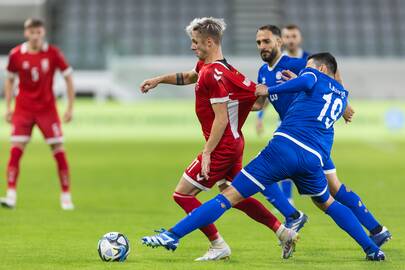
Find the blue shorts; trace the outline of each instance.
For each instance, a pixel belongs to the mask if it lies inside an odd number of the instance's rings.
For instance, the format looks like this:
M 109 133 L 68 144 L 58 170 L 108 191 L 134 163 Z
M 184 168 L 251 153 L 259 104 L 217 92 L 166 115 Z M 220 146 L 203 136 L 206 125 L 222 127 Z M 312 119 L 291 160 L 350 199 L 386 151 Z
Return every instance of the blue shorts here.
M 323 171 L 319 158 L 314 154 L 309 152 L 288 139 L 280 136 L 275 136 L 264 150 L 254 159 L 235 177 L 232 184 L 241 194 L 245 198 L 263 190 L 268 186 L 276 182 L 289 178 L 295 183 L 300 194 L 312 196 L 317 201 L 321 203 L 325 202 L 329 197 L 329 192 L 326 178 Z
M 325 162 L 324 163 L 323 169 L 324 173 L 325 174 L 329 174 L 336 173 L 336 168 L 333 162 L 332 158 L 330 158 Z

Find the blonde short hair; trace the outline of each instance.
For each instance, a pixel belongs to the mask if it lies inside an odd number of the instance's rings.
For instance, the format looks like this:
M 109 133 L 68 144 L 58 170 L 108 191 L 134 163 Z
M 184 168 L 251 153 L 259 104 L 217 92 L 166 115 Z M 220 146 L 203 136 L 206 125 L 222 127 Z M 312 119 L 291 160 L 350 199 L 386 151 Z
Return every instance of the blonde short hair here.
M 25 20 L 24 25 L 24 29 L 30 28 L 33 27 L 33 28 L 40 27 L 45 27 L 45 25 L 44 21 L 38 18 L 27 18 L 29 19 Z
M 202 36 L 206 37 L 210 37 L 214 39 L 214 41 L 218 44 L 221 42 L 223 34 L 226 28 L 226 24 L 223 18 L 205 17 L 201 18 L 194 18 L 186 28 L 186 30 L 187 34 L 191 37 L 192 32 L 195 31 L 199 32 Z

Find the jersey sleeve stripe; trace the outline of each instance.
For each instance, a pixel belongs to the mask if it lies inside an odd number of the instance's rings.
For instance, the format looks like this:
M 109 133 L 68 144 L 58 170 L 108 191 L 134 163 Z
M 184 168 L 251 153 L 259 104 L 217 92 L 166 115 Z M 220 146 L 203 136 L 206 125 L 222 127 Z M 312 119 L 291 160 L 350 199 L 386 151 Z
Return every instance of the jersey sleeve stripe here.
M 211 104 L 220 103 L 224 103 L 228 101 L 229 101 L 229 96 L 225 96 L 227 97 L 217 98 L 211 98 L 210 101 Z
M 315 82 L 317 82 L 317 76 L 312 72 L 305 72 L 300 75 L 302 76 L 306 74 L 309 74 L 314 76 L 315 78 Z
M 61 74 L 65 77 L 71 74 L 72 74 L 73 70 L 73 68 L 71 67 L 66 68 L 65 70 L 61 71 Z

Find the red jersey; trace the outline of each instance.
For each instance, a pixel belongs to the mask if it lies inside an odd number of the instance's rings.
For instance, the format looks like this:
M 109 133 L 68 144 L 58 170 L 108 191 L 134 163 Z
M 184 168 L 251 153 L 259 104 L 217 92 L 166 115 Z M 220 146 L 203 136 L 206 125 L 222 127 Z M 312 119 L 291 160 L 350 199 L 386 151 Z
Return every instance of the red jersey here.
M 254 94 L 255 90 L 255 84 L 234 68 L 225 61 L 217 61 L 209 64 L 205 64 L 200 60 L 196 66 L 195 70 L 198 74 L 198 80 L 195 89 L 196 102 L 195 107 L 197 116 L 200 122 L 205 139 L 209 138 L 215 115 L 211 105 L 217 103 L 227 102 L 229 122 L 224 132 L 221 142 L 230 142 L 243 137 L 241 129 L 256 99 Z
M 28 43 L 24 43 L 12 49 L 9 55 L 7 70 L 10 76 L 14 77 L 18 75 L 19 79 L 18 94 L 16 98 L 16 107 L 20 107 L 28 110 L 37 111 L 43 110 L 55 105 L 55 98 L 53 92 L 53 80 L 56 69 L 60 70 L 65 77 L 72 72 L 72 68 L 69 65 L 61 52 L 57 47 L 44 43 L 41 49 L 38 53 L 28 53 Z

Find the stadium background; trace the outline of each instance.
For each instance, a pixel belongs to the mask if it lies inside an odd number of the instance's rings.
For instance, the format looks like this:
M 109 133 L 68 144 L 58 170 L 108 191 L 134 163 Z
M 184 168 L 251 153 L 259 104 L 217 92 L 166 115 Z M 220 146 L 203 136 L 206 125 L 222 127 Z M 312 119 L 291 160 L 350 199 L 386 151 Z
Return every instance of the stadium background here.
M 360 193 L 368 206 L 394 234 L 394 240 L 385 248 L 390 261 L 382 267 L 389 269 L 404 269 L 405 242 L 401 239 L 405 208 L 399 198 L 404 194 L 405 112 L 405 0 L 209 0 L 205 1 L 165 0 L 0 0 L 0 82 L 2 86 L 8 51 L 23 40 L 22 23 L 28 16 L 45 18 L 48 29 L 48 40 L 60 47 L 75 70 L 74 78 L 77 94 L 74 122 L 64 126 L 67 149 L 73 176 L 73 198 L 77 209 L 71 213 L 62 213 L 58 206 L 58 185 L 52 158 L 38 131 L 23 158 L 19 190 L 19 205 L 15 212 L 0 211 L 0 230 L 3 240 L 0 246 L 0 269 L 78 269 L 103 269 L 107 266 L 98 261 L 95 247 L 98 237 L 108 231 L 119 230 L 127 234 L 131 241 L 133 250 L 127 263 L 119 268 L 162 269 L 170 262 L 173 269 L 264 268 L 270 265 L 275 269 L 312 268 L 354 269 L 367 267 L 358 248 L 304 198 L 297 197 L 296 204 L 310 214 L 311 221 L 302 233 L 302 245 L 293 260 L 286 262 L 279 261 L 278 248 L 267 231 L 235 213 L 231 213 L 217 224 L 233 247 L 234 257 L 229 263 L 198 265 L 191 263 L 192 259 L 204 251 L 206 244 L 198 232 L 184 240 L 184 246 L 173 255 L 161 250 L 146 250 L 138 245 L 138 238 L 156 228 L 170 225 L 184 215 L 171 200 L 171 193 L 184 168 L 201 148 L 203 142 L 193 108 L 193 87 L 161 86 L 151 94 L 141 95 L 137 89 L 143 79 L 163 73 L 192 69 L 196 61 L 183 28 L 195 17 L 207 16 L 224 17 L 228 25 L 224 39 L 224 53 L 230 62 L 254 80 L 261 62 L 254 41 L 256 28 L 261 25 L 295 23 L 301 27 L 304 38 L 303 48 L 310 52 L 329 51 L 337 56 L 345 84 L 350 91 L 353 105 L 356 111 L 354 122 L 349 125 L 338 123 L 333 154 L 341 178 Z M 267 126 L 264 134 L 259 138 L 254 131 L 254 113 L 250 117 L 244 129 L 247 140 L 245 160 L 249 161 L 266 143 L 277 123 L 276 114 L 269 108 L 265 119 Z M 10 126 L 3 120 L 0 125 L 0 174 L 5 171 L 8 155 Z M 54 91 L 60 98 L 60 110 L 64 108 L 64 82 L 58 74 Z M 5 181 L 0 180 L 0 192 L 4 193 Z M 216 192 L 202 195 L 203 201 Z M 0 102 L 0 113 L 4 112 L 4 102 Z M 233 225 L 246 230 L 243 234 Z

